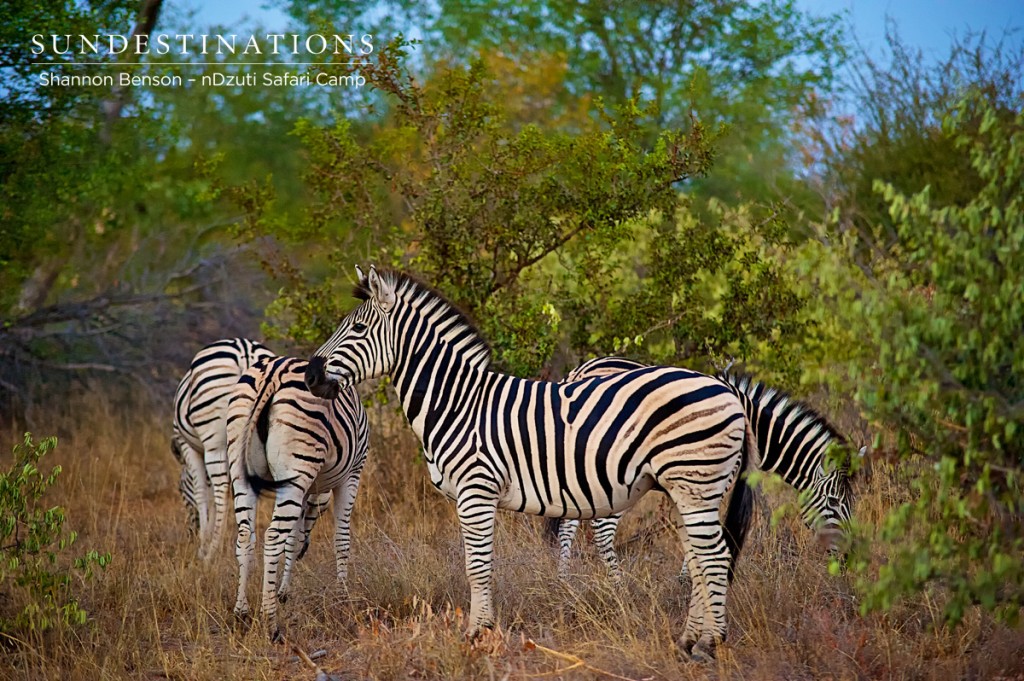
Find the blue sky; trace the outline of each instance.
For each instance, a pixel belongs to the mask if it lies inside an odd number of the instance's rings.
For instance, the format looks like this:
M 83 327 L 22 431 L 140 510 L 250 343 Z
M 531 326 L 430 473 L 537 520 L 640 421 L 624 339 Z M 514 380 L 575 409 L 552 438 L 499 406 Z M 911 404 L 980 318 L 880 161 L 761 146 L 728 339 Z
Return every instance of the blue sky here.
M 1002 35 L 1004 29 L 1024 27 L 1024 2 L 1009 0 L 796 0 L 798 6 L 809 13 L 846 13 L 858 39 L 873 57 L 881 57 L 883 49 L 886 15 L 895 21 L 905 42 L 920 47 L 926 59 L 940 59 L 946 55 L 953 36 L 966 34 L 968 30 L 986 30 L 993 38 Z M 217 23 L 236 26 L 245 16 L 269 28 L 278 28 L 286 24 L 286 17 L 281 11 L 267 8 L 266 0 L 221 0 L 214 2 L 192 1 L 194 2 L 173 2 L 171 6 L 196 8 L 196 21 L 199 25 Z M 1024 39 L 1024 31 L 1018 31 L 1012 38 L 1018 44 Z

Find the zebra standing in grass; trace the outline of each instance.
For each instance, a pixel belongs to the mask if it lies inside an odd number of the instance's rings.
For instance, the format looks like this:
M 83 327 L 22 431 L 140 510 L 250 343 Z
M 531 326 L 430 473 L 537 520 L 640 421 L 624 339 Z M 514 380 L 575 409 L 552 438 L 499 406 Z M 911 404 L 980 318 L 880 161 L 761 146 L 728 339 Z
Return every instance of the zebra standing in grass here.
M 731 375 L 726 371 L 717 375 L 739 398 L 757 439 L 760 460 L 755 463 L 761 470 L 776 473 L 801 493 L 801 516 L 806 524 L 817 531 L 832 553 L 838 552 L 844 524 L 851 518 L 852 490 L 847 469 L 826 463 L 826 454 L 831 445 L 845 446 L 845 440 L 814 410 L 782 393 L 744 376 Z M 613 579 L 621 579 L 621 572 L 614 546 L 614 538 L 622 513 L 594 521 L 594 542 Z M 647 365 L 620 357 L 601 357 L 583 363 L 565 378 L 566 383 L 643 368 Z M 579 525 L 579 520 L 566 519 L 561 521 L 558 531 L 560 548 L 559 575 L 564 579 L 568 574 L 571 546 Z M 687 569 L 685 561 L 680 579 L 686 577 Z M 859 455 L 863 456 L 866 448 L 860 448 Z
M 200 556 L 210 560 L 222 543 L 230 487 L 228 475 L 226 421 L 229 398 L 243 372 L 258 361 L 274 357 L 274 353 L 260 343 L 242 338 L 219 340 L 206 346 L 197 353 L 177 390 L 171 442 L 174 455 L 182 466 L 179 489 L 189 514 L 190 526 L 198 529 L 200 540 Z M 294 551 L 288 553 L 281 587 L 286 589 L 294 560 L 303 556 L 308 546 L 309 534 L 316 520 L 326 509 L 330 501 L 330 492 L 311 498 L 306 510 L 304 541 L 297 555 Z
M 623 512 L 651 489 L 664 490 L 676 504 L 676 526 L 691 562 L 694 587 L 680 648 L 697 659 L 708 659 L 726 635 L 725 606 L 728 571 L 737 554 L 728 551 L 718 510 L 726 497 L 730 498 L 726 526 L 741 543 L 750 512 L 750 491 L 740 477 L 754 442 L 737 396 L 718 380 L 684 369 L 663 367 L 645 368 L 569 385 L 522 379 L 489 369 L 490 349 L 469 321 L 440 295 L 406 274 L 371 269 L 368 276 L 361 275 L 356 294 L 364 302 L 340 322 L 338 329 L 311 359 L 305 381 L 313 393 L 325 397 L 369 378 L 390 375 L 411 426 L 420 439 L 433 485 L 455 502 L 465 545 L 466 568 L 471 590 L 470 635 L 494 624 L 491 595 L 493 540 L 497 508 L 554 517 L 592 518 Z
M 229 396 L 240 376 L 251 366 L 261 359 L 273 357 L 274 353 L 262 344 L 243 338 L 218 340 L 206 346 L 196 354 L 176 390 L 171 441 L 172 451 L 182 467 L 179 488 L 191 519 L 199 531 L 201 557 L 210 555 L 215 545 L 211 537 L 216 518 L 225 516 L 227 505 L 228 479 L 225 422 Z
M 354 389 L 337 391 L 327 400 L 314 397 L 304 386 L 307 361 L 281 357 L 261 361 L 244 373 L 230 399 L 227 419 L 228 457 L 237 526 L 236 551 L 239 567 L 238 591 L 234 614 L 247 619 L 249 612 L 246 590 L 255 552 L 255 516 L 258 493 L 264 489 L 275 491 L 274 513 L 264 538 L 264 562 L 261 610 L 268 622 L 272 640 L 282 640 L 277 620 L 277 605 L 287 597 L 288 557 L 293 554 L 303 530 L 303 512 L 309 501 L 330 493 L 334 496 L 336 570 L 339 581 L 346 582 L 350 547 L 350 519 L 368 447 L 368 417 Z M 280 584 L 278 579 L 283 554 L 286 558 Z

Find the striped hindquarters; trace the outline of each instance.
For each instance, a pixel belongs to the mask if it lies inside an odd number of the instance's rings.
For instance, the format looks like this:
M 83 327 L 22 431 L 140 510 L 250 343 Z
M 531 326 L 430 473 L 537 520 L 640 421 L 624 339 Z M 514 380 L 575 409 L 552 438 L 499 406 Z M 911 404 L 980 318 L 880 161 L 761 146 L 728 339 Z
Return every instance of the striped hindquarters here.
M 250 367 L 262 359 L 273 357 L 274 353 L 261 343 L 243 338 L 234 338 L 217 341 L 206 346 L 195 355 L 188 371 L 179 383 L 174 402 L 174 429 L 185 442 L 200 451 L 204 450 L 204 443 L 212 439 L 218 428 L 223 428 L 223 420 L 226 415 L 227 401 L 239 377 Z

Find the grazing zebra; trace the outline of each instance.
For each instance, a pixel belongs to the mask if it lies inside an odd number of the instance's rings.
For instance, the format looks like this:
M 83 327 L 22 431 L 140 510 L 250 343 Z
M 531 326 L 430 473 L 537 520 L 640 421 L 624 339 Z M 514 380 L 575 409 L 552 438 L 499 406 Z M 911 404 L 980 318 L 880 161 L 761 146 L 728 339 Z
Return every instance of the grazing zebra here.
M 725 526 L 741 541 L 749 518 L 750 492 L 740 475 L 755 443 L 738 399 L 721 381 L 683 369 L 655 366 L 570 385 L 516 378 L 489 369 L 490 349 L 469 321 L 439 294 L 405 273 L 370 270 L 357 287 L 356 296 L 363 301 L 310 360 L 305 382 L 314 394 L 327 397 L 367 379 L 389 374 L 411 426 L 420 439 L 432 483 L 455 503 L 464 541 L 467 576 L 471 587 L 470 636 L 493 624 L 492 591 L 493 540 L 497 508 L 552 517 L 592 518 L 618 513 L 635 504 L 649 489 L 664 490 L 676 504 L 676 527 L 690 557 L 695 586 L 680 647 L 700 660 L 713 657 L 716 644 L 725 639 L 727 574 L 736 556 L 727 549 L 718 512 L 725 496 L 731 497 Z
M 231 338 L 214 342 L 201 349 L 195 356 L 176 390 L 171 441 L 172 452 L 183 467 L 179 488 L 191 518 L 198 526 L 201 556 L 209 557 L 219 542 L 214 542 L 211 537 L 217 518 L 223 518 L 226 512 L 228 488 L 225 421 L 229 397 L 237 381 L 244 371 L 261 359 L 275 356 L 273 352 L 260 343 L 242 338 Z
M 718 376 L 740 399 L 757 438 L 760 470 L 779 473 L 785 481 L 801 492 L 801 515 L 806 524 L 816 530 L 832 552 L 838 552 L 843 526 L 851 517 L 852 493 L 848 472 L 840 467 L 829 467 L 824 458 L 831 444 L 845 445 L 844 439 L 816 412 L 782 393 L 744 376 L 736 376 L 723 371 Z M 618 514 L 594 521 L 594 542 L 613 579 L 621 579 L 621 572 L 613 544 L 616 530 L 622 516 Z M 565 383 L 642 368 L 648 365 L 618 357 L 605 357 L 589 360 L 566 376 Z M 568 574 L 571 545 L 579 525 L 579 520 L 565 519 L 559 525 L 559 575 L 564 579 Z M 685 561 L 680 580 L 686 577 L 687 569 Z M 863 456 L 865 447 L 858 453 Z
M 350 547 L 350 519 L 368 446 L 368 417 L 354 389 L 338 391 L 328 401 L 314 396 L 304 386 L 307 361 L 280 357 L 261 361 L 244 373 L 230 399 L 227 419 L 228 457 L 237 526 L 236 551 L 239 567 L 238 593 L 233 613 L 240 618 L 247 619 L 249 612 L 246 590 L 255 551 L 255 511 L 259 491 L 267 489 L 275 492 L 275 507 L 264 538 L 264 563 L 261 611 L 269 623 L 271 640 L 282 640 L 277 619 L 278 601 L 286 598 L 289 561 L 286 556 L 282 581 L 278 583 L 282 554 L 292 554 L 303 531 L 303 512 L 307 504 L 329 492 L 334 496 L 336 570 L 339 581 L 346 582 Z

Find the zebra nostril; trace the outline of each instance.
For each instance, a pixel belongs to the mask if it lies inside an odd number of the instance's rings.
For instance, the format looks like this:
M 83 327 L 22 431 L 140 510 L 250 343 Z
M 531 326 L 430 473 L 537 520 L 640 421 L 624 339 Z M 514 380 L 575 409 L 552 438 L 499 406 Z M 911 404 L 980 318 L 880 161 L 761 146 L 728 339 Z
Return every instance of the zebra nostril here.
M 326 363 L 326 359 L 322 357 L 314 356 L 309 361 L 305 374 L 305 381 L 307 388 L 311 389 L 321 385 L 325 382 L 326 378 L 325 369 Z

